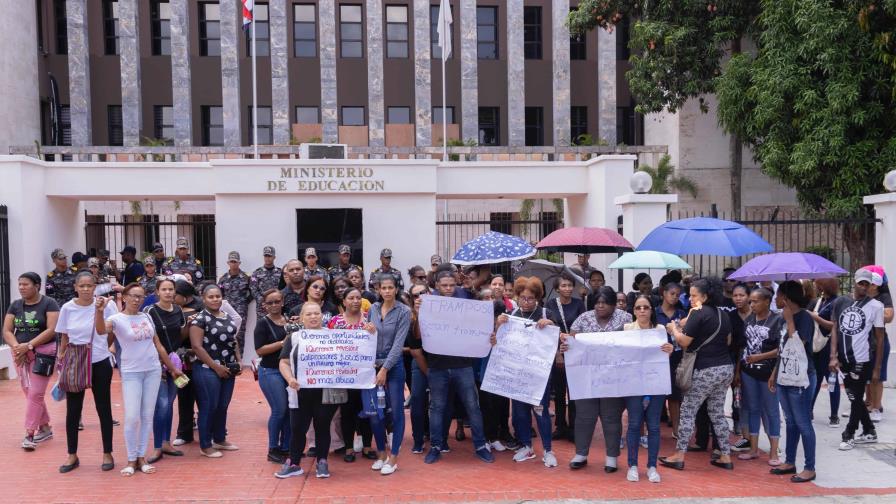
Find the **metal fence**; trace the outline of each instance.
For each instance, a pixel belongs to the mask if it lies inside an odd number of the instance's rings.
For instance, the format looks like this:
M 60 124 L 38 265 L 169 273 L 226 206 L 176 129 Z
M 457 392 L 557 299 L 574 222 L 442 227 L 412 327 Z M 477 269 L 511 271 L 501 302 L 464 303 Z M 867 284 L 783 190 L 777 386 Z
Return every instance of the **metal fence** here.
M 11 277 L 9 259 L 9 243 L 8 220 L 8 208 L 4 205 L 0 205 L 0 321 L 4 318 L 8 307 L 11 302 Z
M 162 244 L 168 257 L 173 256 L 177 239 L 184 236 L 190 241 L 190 252 L 193 257 L 200 260 L 205 278 L 215 278 L 216 270 L 215 215 L 179 215 L 174 218 L 152 214 L 130 215 L 85 215 L 86 227 L 86 250 L 89 255 L 94 255 L 101 249 L 109 250 L 111 259 L 118 259 L 118 254 L 126 245 L 133 245 L 137 250 L 139 259 L 149 254 L 154 243 L 158 242 Z

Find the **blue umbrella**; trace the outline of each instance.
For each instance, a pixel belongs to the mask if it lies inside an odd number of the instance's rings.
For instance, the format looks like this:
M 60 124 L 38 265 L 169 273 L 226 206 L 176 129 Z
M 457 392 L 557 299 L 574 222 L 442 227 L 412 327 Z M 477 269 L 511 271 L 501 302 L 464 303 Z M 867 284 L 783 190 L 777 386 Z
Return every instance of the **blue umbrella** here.
M 638 250 L 654 250 L 678 255 L 699 254 L 725 256 L 738 256 L 772 251 L 773 247 L 753 231 L 735 222 L 712 218 L 696 217 L 667 222 L 656 228 L 648 234 L 638 246 Z
M 535 248 L 526 241 L 521 238 L 493 231 L 491 231 L 465 243 L 455 254 L 450 262 L 459 265 L 472 265 L 491 264 L 518 260 L 530 257 L 536 254 Z

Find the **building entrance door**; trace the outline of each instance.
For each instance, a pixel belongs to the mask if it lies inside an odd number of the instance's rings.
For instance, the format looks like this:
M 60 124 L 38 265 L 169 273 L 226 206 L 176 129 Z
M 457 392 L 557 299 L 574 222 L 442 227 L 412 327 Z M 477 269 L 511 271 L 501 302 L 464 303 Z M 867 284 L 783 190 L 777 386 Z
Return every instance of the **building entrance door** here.
M 352 249 L 352 263 L 363 267 L 362 209 L 355 209 L 343 208 L 339 209 L 296 209 L 297 235 L 297 255 L 304 263 L 304 252 L 307 247 L 313 247 L 317 249 L 319 263 L 326 268 L 336 265 L 339 257 L 338 248 L 340 244 L 348 244 Z

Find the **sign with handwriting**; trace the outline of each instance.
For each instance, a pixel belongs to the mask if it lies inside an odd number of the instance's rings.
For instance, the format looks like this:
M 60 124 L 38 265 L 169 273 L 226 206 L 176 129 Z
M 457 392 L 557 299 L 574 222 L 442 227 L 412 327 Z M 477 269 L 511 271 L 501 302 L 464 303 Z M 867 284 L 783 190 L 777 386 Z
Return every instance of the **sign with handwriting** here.
M 509 320 L 500 326 L 496 334 L 497 344 L 493 347 L 481 388 L 486 391 L 532 405 L 540 404 L 545 392 L 558 347 L 559 327 L 549 325 L 539 330 L 533 321 L 518 317 L 509 317 Z
M 494 328 L 494 306 L 492 302 L 440 296 L 423 295 L 418 317 L 424 350 L 430 353 L 453 356 L 481 358 L 487 356 L 491 348 L 490 338 Z

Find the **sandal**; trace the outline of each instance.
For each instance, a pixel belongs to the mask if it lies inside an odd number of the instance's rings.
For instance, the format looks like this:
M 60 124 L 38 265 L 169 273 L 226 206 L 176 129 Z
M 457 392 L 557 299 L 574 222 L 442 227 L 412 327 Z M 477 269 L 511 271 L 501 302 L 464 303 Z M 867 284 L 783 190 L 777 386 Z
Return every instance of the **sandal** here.
M 151 474 L 155 472 L 156 468 L 148 463 L 146 463 L 141 466 L 140 470 L 145 474 Z
M 122 476 L 129 477 L 134 475 L 135 473 L 135 469 L 133 466 L 129 465 L 125 467 L 120 471 L 120 472 Z
M 758 456 L 760 455 L 753 453 L 740 453 L 742 454 L 738 454 L 737 458 L 740 460 L 745 460 L 743 461 L 752 460 L 760 457 Z
M 164 454 L 162 451 L 158 456 L 153 456 L 147 457 L 146 461 L 148 464 L 152 464 L 157 462 L 163 458 Z
M 768 460 L 768 465 L 773 467 L 777 467 L 783 464 L 780 459 L 778 458 L 772 458 Z
M 165 455 L 167 455 L 177 457 L 182 456 L 184 455 L 183 451 L 174 449 L 170 450 L 162 449 L 161 453 Z

